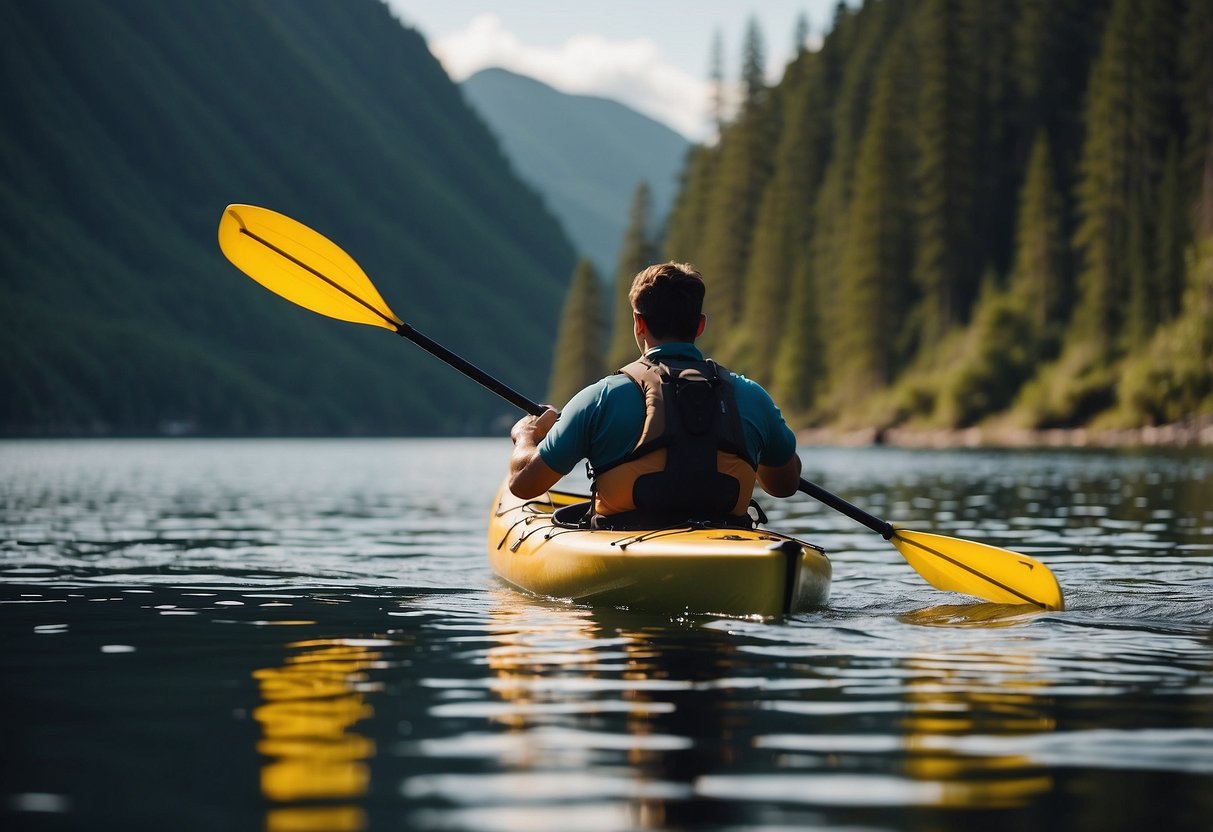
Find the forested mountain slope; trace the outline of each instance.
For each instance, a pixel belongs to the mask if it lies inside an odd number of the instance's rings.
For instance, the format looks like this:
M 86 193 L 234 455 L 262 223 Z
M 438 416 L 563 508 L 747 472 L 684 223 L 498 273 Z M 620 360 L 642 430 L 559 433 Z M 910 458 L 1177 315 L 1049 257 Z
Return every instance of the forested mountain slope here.
M 513 175 L 495 140 L 430 54 L 419 33 L 401 26 L 378 0 L 217 0 L 205 3 L 164 3 L 157 0 L 13 0 L 0 4 L 0 81 L 4 115 L 0 138 L 0 427 L 3 434 L 145 434 L 166 430 L 219 434 L 457 433 L 482 430 L 510 408 L 425 354 L 387 333 L 324 319 L 290 306 L 236 271 L 219 253 L 215 233 L 222 209 L 231 202 L 257 203 L 295 217 L 332 238 L 359 261 L 399 316 L 522 391 L 541 391 L 546 382 L 556 317 L 574 261 L 572 246 L 536 193 Z
M 666 257 L 698 263 L 710 285 L 708 344 L 722 360 L 769 384 L 801 424 L 965 426 L 1000 418 L 1022 426 L 1137 425 L 1213 414 L 1213 2 L 1205 0 L 867 0 L 858 9 L 839 4 L 835 25 L 819 50 L 802 52 L 774 88 L 757 77 L 742 78 L 748 96 L 718 145 L 695 149 L 663 241 Z

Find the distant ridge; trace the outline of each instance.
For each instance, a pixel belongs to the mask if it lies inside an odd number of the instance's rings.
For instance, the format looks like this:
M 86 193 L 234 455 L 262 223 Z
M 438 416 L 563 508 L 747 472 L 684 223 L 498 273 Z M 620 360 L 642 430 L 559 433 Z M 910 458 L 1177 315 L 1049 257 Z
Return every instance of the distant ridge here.
M 676 131 L 611 99 L 563 93 L 537 80 L 495 67 L 476 73 L 462 83 L 467 99 L 495 131 L 519 176 L 538 188 L 580 252 L 590 257 L 604 277 L 613 274 L 633 191 L 638 181 L 647 180 L 653 196 L 653 215 L 660 221 L 668 212 L 678 188 L 678 178 L 691 143 Z
M 402 26 L 379 0 L 321 2 L 218 0 L 196 3 L 11 0 L 0 4 L 0 95 L 6 103 L 0 157 L 0 435 L 289 434 L 480 434 L 513 409 L 415 348 L 381 331 L 324 319 L 291 306 L 237 272 L 221 255 L 215 237 L 221 211 L 231 201 L 259 204 L 295 217 L 333 239 L 359 261 L 400 316 L 427 334 L 532 396 L 544 390 L 559 308 L 575 252 L 538 195 L 513 174 L 497 143 L 413 30 Z

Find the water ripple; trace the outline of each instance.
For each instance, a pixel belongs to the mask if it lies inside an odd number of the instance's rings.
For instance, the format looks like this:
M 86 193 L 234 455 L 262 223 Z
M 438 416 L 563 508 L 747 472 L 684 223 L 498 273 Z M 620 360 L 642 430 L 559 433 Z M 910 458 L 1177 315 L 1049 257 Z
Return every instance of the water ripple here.
M 217 818 L 216 828 L 366 828 L 539 830 L 1025 827 L 1056 816 L 1075 829 L 1108 825 L 1108 805 L 1124 827 L 1203 828 L 1211 810 L 1213 714 L 1213 460 L 1199 455 L 804 450 L 808 477 L 897 523 L 1028 551 L 1055 571 L 1068 596 L 1064 612 L 980 602 L 931 589 L 881 537 L 805 498 L 770 505 L 779 527 L 827 546 L 836 574 L 830 607 L 778 620 L 649 615 L 526 597 L 497 583 L 486 567 L 483 536 L 487 505 L 508 458 L 508 440 L 380 442 L 168 442 L 0 443 L 0 630 L 5 646 L 6 733 L 17 761 L 0 801 L 23 819 L 40 812 L 138 827 L 132 806 Z

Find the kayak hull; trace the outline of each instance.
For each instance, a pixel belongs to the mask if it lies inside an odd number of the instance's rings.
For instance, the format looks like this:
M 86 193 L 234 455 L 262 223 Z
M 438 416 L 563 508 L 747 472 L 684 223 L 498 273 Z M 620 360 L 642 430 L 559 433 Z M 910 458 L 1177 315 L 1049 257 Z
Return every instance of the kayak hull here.
M 589 604 L 662 612 L 692 612 L 750 616 L 775 616 L 822 607 L 828 600 L 832 568 L 822 549 L 769 530 L 682 528 L 640 532 L 572 529 L 555 524 L 554 510 L 587 498 L 556 491 L 530 501 L 513 497 L 504 483 L 493 501 L 488 534 L 489 564 L 503 580 L 532 594 Z

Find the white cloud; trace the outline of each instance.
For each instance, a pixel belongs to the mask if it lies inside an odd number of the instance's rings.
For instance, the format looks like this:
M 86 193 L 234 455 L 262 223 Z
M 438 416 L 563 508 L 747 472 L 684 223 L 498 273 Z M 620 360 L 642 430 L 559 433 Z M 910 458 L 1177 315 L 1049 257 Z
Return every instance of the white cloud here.
M 527 45 L 506 28 L 498 16 L 486 12 L 474 17 L 466 28 L 430 42 L 430 48 L 451 76 L 459 82 L 484 67 L 500 67 L 537 79 L 565 92 L 612 98 L 666 124 L 690 138 L 701 141 L 707 133 L 708 84 L 663 60 L 657 44 L 648 39 L 612 40 L 596 35 L 575 35 L 554 49 Z

